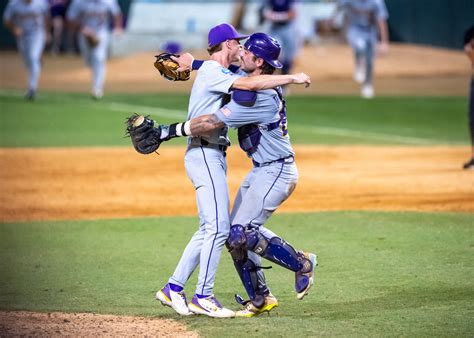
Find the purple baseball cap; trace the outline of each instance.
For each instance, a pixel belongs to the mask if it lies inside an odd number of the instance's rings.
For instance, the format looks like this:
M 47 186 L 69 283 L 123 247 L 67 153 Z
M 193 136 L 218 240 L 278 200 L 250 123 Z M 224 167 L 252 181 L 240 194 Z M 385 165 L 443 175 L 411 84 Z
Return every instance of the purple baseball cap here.
M 210 29 L 208 36 L 208 46 L 210 47 L 221 43 L 228 40 L 235 40 L 233 39 L 240 40 L 249 37 L 245 35 L 240 35 L 232 25 L 226 23 L 222 23 Z

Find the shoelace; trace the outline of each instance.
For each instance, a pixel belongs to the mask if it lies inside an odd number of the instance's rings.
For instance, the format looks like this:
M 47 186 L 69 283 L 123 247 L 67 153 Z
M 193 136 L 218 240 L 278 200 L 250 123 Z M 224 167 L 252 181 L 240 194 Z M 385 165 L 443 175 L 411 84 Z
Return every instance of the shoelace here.
M 179 295 L 186 305 L 187 305 L 187 302 L 184 291 L 179 292 L 177 294 Z
M 220 304 L 218 302 L 215 298 L 216 297 L 211 297 L 213 296 L 207 298 L 207 300 L 208 300 L 214 305 L 219 308 L 220 308 Z

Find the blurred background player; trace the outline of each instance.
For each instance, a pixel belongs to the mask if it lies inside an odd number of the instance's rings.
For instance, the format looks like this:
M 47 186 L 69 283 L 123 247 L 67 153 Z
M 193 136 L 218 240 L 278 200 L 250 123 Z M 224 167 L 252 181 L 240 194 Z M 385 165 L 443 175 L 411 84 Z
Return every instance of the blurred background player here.
M 79 33 L 79 47 L 82 55 L 86 63 L 92 70 L 92 97 L 99 100 L 103 95 L 103 89 L 105 81 L 107 54 L 110 37 L 110 18 L 113 18 L 113 28 L 115 33 L 122 32 L 122 17 L 120 8 L 117 0 L 73 0 L 67 12 L 67 18 L 71 23 L 71 30 L 77 28 Z
M 469 108 L 469 125 L 471 140 L 472 152 L 472 156 L 470 160 L 463 165 L 463 169 L 474 169 L 474 26 L 472 26 L 465 32 L 464 39 L 464 49 L 468 57 L 471 62 L 471 81 L 470 85 Z
M 346 35 L 347 40 L 353 50 L 355 63 L 354 76 L 355 81 L 362 84 L 361 95 L 364 98 L 374 98 L 373 77 L 374 58 L 377 51 L 381 55 L 388 53 L 388 31 L 387 24 L 388 12 L 384 0 L 339 0 L 335 12 L 330 21 L 333 22 L 338 12 L 343 11 L 345 15 Z
M 69 0 L 49 0 L 51 21 L 52 34 L 51 45 L 51 54 L 56 55 L 60 53 L 62 44 L 63 36 L 64 31 L 65 33 L 65 20 L 66 12 Z
M 281 61 L 283 66 L 281 70 L 283 74 L 289 74 L 293 65 L 294 59 L 302 42 L 302 37 L 297 25 L 297 14 L 298 2 L 295 0 L 264 0 L 261 9 L 262 20 L 269 22 L 269 34 L 280 42 L 282 50 Z
M 45 45 L 47 39 L 49 39 L 49 7 L 46 0 L 10 0 L 6 7 L 3 15 L 4 25 L 10 30 L 16 39 L 18 49 L 22 57 L 28 71 L 28 89 L 24 99 L 30 100 L 34 100 L 38 87 L 39 80 L 41 72 L 41 58 Z

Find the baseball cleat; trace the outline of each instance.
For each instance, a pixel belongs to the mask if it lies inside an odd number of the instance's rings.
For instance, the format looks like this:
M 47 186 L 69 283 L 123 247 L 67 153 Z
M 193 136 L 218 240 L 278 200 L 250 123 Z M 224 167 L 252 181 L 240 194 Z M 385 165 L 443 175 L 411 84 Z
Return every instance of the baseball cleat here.
M 264 305 L 260 308 L 255 307 L 252 303 L 251 301 L 247 301 L 247 302 L 244 309 L 236 312 L 236 317 L 246 317 L 248 318 L 259 315 L 265 312 L 270 313 L 270 312 L 273 308 L 278 307 L 278 300 L 270 293 L 269 295 L 265 296 L 265 301 Z
M 473 170 L 474 168 L 474 156 L 471 160 L 465 163 L 464 162 L 463 169 L 469 170 Z
M 163 288 L 156 293 L 155 298 L 161 302 L 163 306 L 168 306 L 174 309 L 178 314 L 186 316 L 188 315 L 192 315 L 193 313 L 189 311 L 184 291 L 179 292 L 175 292 L 170 289 L 169 284 L 166 284 Z
M 361 90 L 361 94 L 362 98 L 370 99 L 374 97 L 375 96 L 373 86 L 369 84 L 364 84 Z
M 312 253 L 303 253 L 305 260 L 305 265 L 301 271 L 296 272 L 295 277 L 295 287 L 297 294 L 297 298 L 301 300 L 307 295 L 310 289 L 314 283 L 314 272 L 317 265 L 318 265 L 317 260 L 317 255 Z
M 190 311 L 196 314 L 201 314 L 206 315 L 211 317 L 222 318 L 230 318 L 235 317 L 235 312 L 229 309 L 222 307 L 222 306 L 215 297 L 213 294 L 204 298 L 200 298 L 195 295 L 191 302 L 188 306 Z
M 353 77 L 356 82 L 360 84 L 364 82 L 365 78 L 365 70 L 363 66 L 357 65 L 354 71 L 354 73 Z

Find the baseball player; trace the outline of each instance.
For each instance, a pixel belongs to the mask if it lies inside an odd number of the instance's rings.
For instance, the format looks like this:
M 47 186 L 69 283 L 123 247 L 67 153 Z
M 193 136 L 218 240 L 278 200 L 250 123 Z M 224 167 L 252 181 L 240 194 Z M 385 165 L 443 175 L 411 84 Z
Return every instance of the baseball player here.
M 41 70 L 41 58 L 49 30 L 49 10 L 48 3 L 44 0 L 10 0 L 5 9 L 3 16 L 4 23 L 7 28 L 11 30 L 16 39 L 18 49 L 23 59 L 29 74 L 28 81 L 28 88 L 25 99 L 34 101 L 38 86 Z
M 284 74 L 289 74 L 293 65 L 293 61 L 301 44 L 301 35 L 297 27 L 297 14 L 298 4 L 296 0 L 265 0 L 263 3 L 262 14 L 264 20 L 268 21 L 270 25 L 269 30 L 269 35 L 277 39 L 281 43 L 282 51 L 282 65 L 283 63 L 282 72 Z
M 380 55 L 388 53 L 388 32 L 387 25 L 388 13 L 384 0 L 339 0 L 336 10 L 333 16 L 333 19 L 340 10 L 345 11 L 346 29 L 346 37 L 350 45 L 353 50 L 355 63 L 354 78 L 355 81 L 362 84 L 361 91 L 361 97 L 370 99 L 374 97 L 373 78 L 373 74 L 374 56 L 377 48 Z M 378 38 L 380 38 L 380 43 L 378 44 Z
M 294 153 L 288 135 L 285 105 L 280 88 L 254 92 L 233 90 L 231 101 L 214 114 L 198 116 L 184 124 L 185 135 L 203 135 L 226 126 L 238 128 L 240 146 L 252 159 L 254 167 L 244 180 L 238 192 L 230 218 L 232 224 L 229 238 L 226 244 L 233 257 L 235 266 L 249 296 L 251 301 L 242 302 L 246 309 L 237 312 L 235 316 L 251 317 L 270 310 L 278 305 L 277 299 L 271 294 L 260 267 L 260 256 L 295 272 L 297 298 L 301 299 L 307 294 L 313 283 L 314 268 L 317 264 L 315 254 L 296 251 L 293 247 L 263 225 L 277 208 L 292 194 L 298 180 L 298 175 L 294 159 Z M 254 33 L 245 43 L 245 49 L 240 53 L 242 62 L 241 67 L 250 77 L 265 74 L 271 74 L 283 65 L 277 60 L 281 49 L 277 41 L 264 33 Z M 161 139 L 168 140 L 179 135 L 175 131 L 181 127 L 161 126 Z
M 472 67 L 471 70 L 470 97 L 469 95 L 469 125 L 471 141 L 472 151 L 472 156 L 470 160 L 463 164 L 463 169 L 474 169 L 474 26 L 472 26 L 464 33 L 464 49 L 468 58 L 471 62 Z
M 188 315 L 194 313 L 223 318 L 236 316 L 234 312 L 223 307 L 213 294 L 215 276 L 222 249 L 230 231 L 228 188 L 226 178 L 226 165 L 225 152 L 230 143 L 227 137 L 227 127 L 221 127 L 206 135 L 192 137 L 188 138 L 188 146 L 185 156 L 185 164 L 187 175 L 195 187 L 200 226 L 187 245 L 177 266 L 168 283 L 156 293 L 156 298 L 166 305 L 170 306 L 181 315 Z M 201 63 L 191 92 L 188 111 L 188 120 L 218 110 L 222 105 L 223 96 L 233 88 L 253 90 L 264 88 L 270 88 L 289 83 L 309 83 L 309 78 L 306 74 L 273 76 L 269 75 L 251 78 L 232 73 L 228 68 L 232 62 L 239 62 L 240 40 L 248 37 L 239 34 L 233 26 L 224 23 L 214 27 L 209 31 L 208 40 L 210 59 Z M 183 290 L 186 282 L 198 265 L 200 266 L 197 287 L 192 301 L 188 304 Z M 189 123 L 171 125 L 170 134 L 188 135 Z M 190 66 L 194 60 L 191 54 L 186 53 L 179 57 L 180 66 L 185 68 Z
M 113 16 L 114 33 L 120 33 L 122 30 L 122 15 L 117 0 L 73 0 L 67 12 L 67 19 L 70 21 L 72 29 L 79 28 L 79 47 L 82 55 L 86 63 L 92 70 L 92 98 L 97 99 L 102 98 L 106 72 L 107 49 L 110 37 L 109 23 L 109 18 Z

